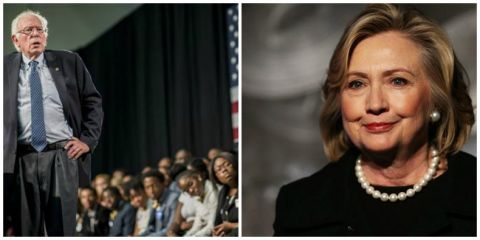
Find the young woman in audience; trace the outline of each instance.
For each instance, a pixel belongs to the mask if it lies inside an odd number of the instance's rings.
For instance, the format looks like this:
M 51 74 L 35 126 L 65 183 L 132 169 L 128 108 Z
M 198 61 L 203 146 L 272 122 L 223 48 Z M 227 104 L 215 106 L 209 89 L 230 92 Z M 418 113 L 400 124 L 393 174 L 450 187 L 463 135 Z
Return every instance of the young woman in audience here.
M 211 236 L 216 216 L 216 212 L 218 199 L 218 193 L 216 189 L 210 180 L 206 179 L 206 174 L 198 171 L 190 170 L 187 172 L 188 176 L 186 192 L 195 200 L 193 204 L 195 211 L 195 218 L 191 229 L 185 233 L 185 236 Z
M 175 182 L 177 187 L 181 192 L 176 208 L 174 220 L 167 233 L 167 236 L 182 236 L 192 227 L 195 216 L 195 210 L 193 206 L 195 200 L 186 192 L 188 176 L 188 171 L 184 171 L 179 173 Z
M 214 184 L 214 188 L 218 184 L 224 185 L 223 186 L 218 195 L 218 204 L 215 221 L 215 226 L 212 232 L 212 236 L 238 236 L 238 210 L 239 206 L 238 191 L 238 163 L 237 156 L 228 152 L 221 152 L 215 157 L 211 163 L 211 179 Z

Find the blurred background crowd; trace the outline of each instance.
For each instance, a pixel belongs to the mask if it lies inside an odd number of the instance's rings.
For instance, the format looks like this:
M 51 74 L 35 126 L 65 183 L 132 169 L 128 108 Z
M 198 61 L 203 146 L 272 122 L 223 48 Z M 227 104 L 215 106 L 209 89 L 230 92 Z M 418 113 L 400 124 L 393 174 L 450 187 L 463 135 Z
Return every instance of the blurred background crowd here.
M 216 148 L 211 148 L 206 157 L 193 157 L 189 150 L 183 149 L 178 150 L 173 158 L 166 156 L 159 159 L 157 166 L 145 166 L 141 172 L 131 172 L 126 169 L 117 169 L 110 173 L 103 173 L 96 175 L 93 179 L 90 187 L 80 188 L 78 192 L 79 201 L 78 207 L 76 231 L 77 236 L 238 236 L 238 176 L 237 172 L 238 160 L 235 152 L 225 152 Z

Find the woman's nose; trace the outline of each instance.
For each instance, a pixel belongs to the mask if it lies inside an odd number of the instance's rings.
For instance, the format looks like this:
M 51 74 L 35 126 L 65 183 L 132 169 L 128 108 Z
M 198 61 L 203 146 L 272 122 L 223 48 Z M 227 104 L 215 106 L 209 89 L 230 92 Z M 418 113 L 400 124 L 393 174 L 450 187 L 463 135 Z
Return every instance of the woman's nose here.
M 367 113 L 372 113 L 370 114 L 378 115 L 384 112 L 388 111 L 388 103 L 385 97 L 384 92 L 381 86 L 379 85 L 375 85 L 374 83 L 370 89 L 366 101 L 366 109 Z

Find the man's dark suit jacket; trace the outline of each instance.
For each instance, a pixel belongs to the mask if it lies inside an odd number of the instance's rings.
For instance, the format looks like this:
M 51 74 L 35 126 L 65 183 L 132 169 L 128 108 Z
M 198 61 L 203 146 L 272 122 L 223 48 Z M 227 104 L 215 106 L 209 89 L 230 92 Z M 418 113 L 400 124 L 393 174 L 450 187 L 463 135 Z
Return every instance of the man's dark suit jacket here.
M 277 199 L 274 227 L 274 235 L 279 236 L 359 236 L 372 235 L 369 229 L 376 226 L 366 225 L 356 214 L 355 207 L 359 206 L 357 193 L 366 194 L 363 189 L 358 190 L 359 186 L 354 173 L 355 160 L 358 155 L 350 151 L 337 162 L 333 162 L 311 176 L 286 185 L 282 187 Z M 428 210 L 418 212 L 411 218 L 420 223 L 411 229 L 410 233 L 404 235 L 427 236 L 445 235 L 450 236 L 476 236 L 476 158 L 464 152 L 460 152 L 448 157 L 448 171 L 442 175 L 446 183 L 440 197 L 434 202 L 429 202 Z M 388 217 L 385 217 L 384 221 L 388 221 Z
M 44 56 L 60 97 L 63 107 L 65 117 L 69 125 L 73 131 L 73 135 L 89 146 L 90 152 L 83 155 L 79 160 L 79 186 L 87 186 L 90 182 L 91 158 L 91 154 L 97 145 L 100 136 L 103 118 L 103 114 L 101 96 L 94 86 L 92 79 L 82 60 L 78 54 L 66 51 L 59 51 L 45 50 Z M 8 55 L 4 56 L 4 81 L 3 104 L 4 102 L 3 154 L 4 174 L 13 174 L 16 159 L 18 128 L 17 98 L 20 66 L 22 61 L 22 57 L 21 53 L 13 53 Z

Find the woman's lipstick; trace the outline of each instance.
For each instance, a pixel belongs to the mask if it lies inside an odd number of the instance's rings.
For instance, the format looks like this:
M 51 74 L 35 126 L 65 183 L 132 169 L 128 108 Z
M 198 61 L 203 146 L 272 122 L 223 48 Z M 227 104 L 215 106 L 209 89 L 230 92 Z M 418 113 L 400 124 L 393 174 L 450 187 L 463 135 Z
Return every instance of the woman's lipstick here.
M 373 123 L 365 124 L 364 125 L 368 132 L 375 133 L 387 132 L 388 131 L 392 129 L 394 124 L 392 121 L 392 123 L 382 122 L 377 122 Z

